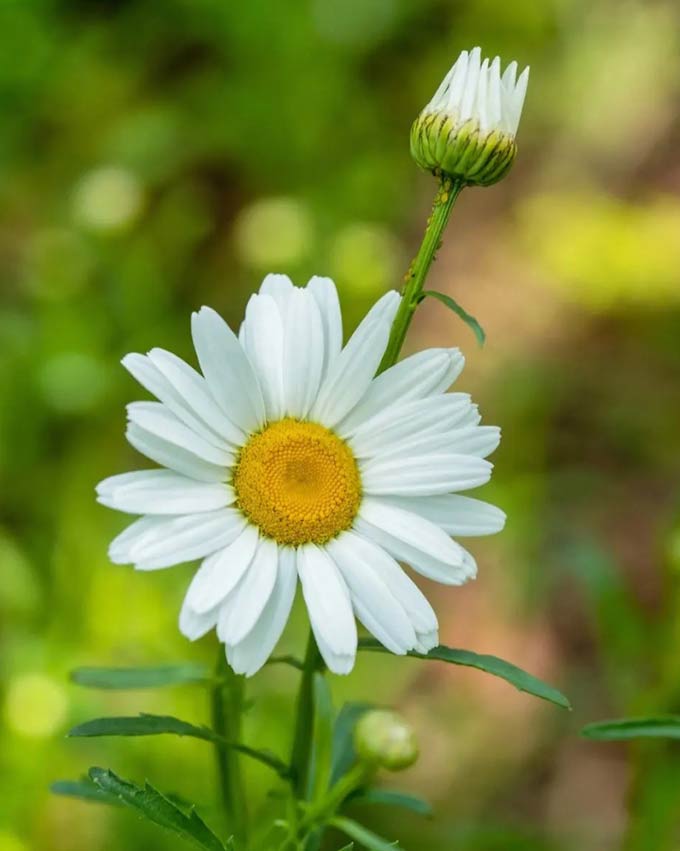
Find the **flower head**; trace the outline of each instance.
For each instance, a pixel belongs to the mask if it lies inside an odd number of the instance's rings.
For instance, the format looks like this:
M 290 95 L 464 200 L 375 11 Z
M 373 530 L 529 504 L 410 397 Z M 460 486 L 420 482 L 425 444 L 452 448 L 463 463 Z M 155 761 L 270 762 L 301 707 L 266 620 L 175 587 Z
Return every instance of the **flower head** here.
M 525 69 L 517 80 L 517 62 L 512 62 L 501 76 L 501 58 L 481 60 L 481 50 L 476 46 L 471 52 L 463 51 L 444 79 L 434 96 L 415 121 L 411 131 L 411 152 L 417 163 L 426 170 L 441 172 L 469 184 L 488 185 L 501 179 L 508 171 L 516 153 L 515 139 L 528 84 L 529 68 Z
M 445 584 L 460 584 L 476 575 L 475 559 L 449 536 L 490 534 L 503 528 L 504 514 L 491 505 L 455 493 L 487 482 L 492 467 L 484 458 L 498 446 L 499 429 L 481 425 L 477 408 L 464 393 L 445 393 L 462 369 L 464 360 L 457 349 L 433 349 L 411 356 L 375 378 L 401 296 L 390 291 L 376 303 L 344 346 L 338 294 L 331 279 L 314 277 L 305 288 L 296 288 L 285 275 L 269 275 L 249 302 L 238 337 L 214 311 L 205 307 L 192 316 L 192 333 L 201 373 L 162 348 L 124 357 L 123 364 L 157 400 L 129 404 L 127 439 L 138 451 L 162 467 L 106 478 L 97 488 L 99 502 L 121 511 L 142 515 L 110 544 L 110 558 L 117 563 L 133 563 L 138 570 L 153 570 L 202 558 L 187 592 L 178 623 L 183 634 L 193 640 L 215 628 L 234 670 L 251 675 L 267 661 L 288 619 L 299 578 L 315 638 L 329 668 L 338 674 L 352 670 L 357 646 L 356 616 L 387 648 L 401 655 L 412 649 L 427 651 L 438 643 L 436 615 L 422 593 L 396 561 L 405 562 L 422 575 Z

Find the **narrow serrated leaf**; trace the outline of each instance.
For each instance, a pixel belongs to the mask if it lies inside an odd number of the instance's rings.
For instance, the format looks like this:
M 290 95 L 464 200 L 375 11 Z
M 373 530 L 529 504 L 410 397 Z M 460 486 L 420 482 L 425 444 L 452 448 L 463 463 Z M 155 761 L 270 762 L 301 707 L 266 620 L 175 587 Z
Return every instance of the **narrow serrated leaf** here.
M 344 817 L 335 817 L 329 823 L 360 844 L 371 851 L 391 851 L 395 848 L 402 847 L 396 842 L 392 842 L 383 838 L 369 830 L 354 820 Z
M 194 725 L 171 716 L 159 716 L 147 714 L 142 714 L 138 716 L 101 718 L 92 720 L 76 726 L 68 732 L 68 737 L 133 736 L 131 737 L 168 734 L 190 737 L 224 745 L 264 764 L 271 768 L 284 778 L 289 778 L 289 767 L 280 758 L 266 750 L 256 749 L 243 744 L 228 742 L 207 727 Z
M 582 728 L 581 735 L 590 739 L 602 741 L 623 741 L 640 738 L 663 738 L 680 739 L 680 716 L 666 715 L 668 716 L 657 716 L 616 719 L 591 723 Z
M 194 725 L 171 716 L 159 716 L 148 714 L 141 714 L 137 716 L 105 717 L 91 720 L 78 725 L 70 730 L 67 735 L 73 737 L 126 736 L 141 736 L 171 734 L 196 738 L 212 742 L 220 741 L 220 737 L 207 727 Z
M 204 683 L 210 681 L 210 674 L 205 666 L 192 663 L 179 663 L 148 667 L 131 667 L 125 668 L 103 667 L 82 667 L 74 670 L 71 674 L 72 681 L 84 687 L 108 690 L 129 690 L 144 689 L 191 683 Z
M 101 789 L 89 779 L 83 780 L 61 780 L 53 782 L 50 786 L 50 791 L 54 794 L 66 797 L 70 797 L 92 802 L 116 806 L 122 806 L 122 803 L 114 796 L 108 794 Z
M 501 678 L 505 680 L 519 690 L 553 703 L 567 709 L 572 709 L 569 700 L 558 690 L 518 667 L 497 657 L 460 649 L 438 646 L 424 654 L 412 651 L 407 654 L 414 658 L 439 661 L 475 668 Z M 377 652 L 389 652 L 375 639 L 365 638 L 359 640 L 359 649 Z
M 89 772 L 90 777 L 95 784 L 106 793 L 115 796 L 124 805 L 135 810 L 152 822 L 209 851 L 225 851 L 225 846 L 193 809 L 186 813 L 147 782 L 143 788 L 121 778 L 110 770 L 94 767 Z
M 429 816 L 432 814 L 432 807 L 428 802 L 419 797 L 397 791 L 378 788 L 369 788 L 361 791 L 350 798 L 352 804 L 371 805 L 379 805 L 394 806 L 409 810 L 420 815 Z
M 451 310 L 465 322 L 475 335 L 480 346 L 483 346 L 486 338 L 486 334 L 477 319 L 470 314 L 449 295 L 435 291 L 423 291 L 423 297 L 431 297 L 438 300 Z

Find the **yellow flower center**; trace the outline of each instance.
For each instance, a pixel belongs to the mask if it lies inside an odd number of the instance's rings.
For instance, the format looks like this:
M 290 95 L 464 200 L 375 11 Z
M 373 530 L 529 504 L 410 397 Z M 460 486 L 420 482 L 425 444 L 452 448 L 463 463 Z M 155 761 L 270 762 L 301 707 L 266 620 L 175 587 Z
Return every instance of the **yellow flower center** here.
M 262 431 L 253 435 L 241 450 L 234 473 L 233 482 L 239 508 L 267 536 L 282 544 L 294 546 L 312 542 L 323 544 L 351 526 L 360 504 L 361 486 L 357 465 L 350 448 L 331 431 L 316 423 L 284 419 L 269 425 Z

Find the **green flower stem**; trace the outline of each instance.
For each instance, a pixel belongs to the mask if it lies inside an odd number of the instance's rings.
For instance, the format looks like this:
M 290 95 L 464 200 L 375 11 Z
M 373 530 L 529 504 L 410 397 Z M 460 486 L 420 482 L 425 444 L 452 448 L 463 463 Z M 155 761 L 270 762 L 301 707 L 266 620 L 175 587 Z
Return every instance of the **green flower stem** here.
M 303 665 L 301 681 L 297 698 L 296 713 L 296 722 L 291 757 L 291 764 L 294 792 L 297 799 L 305 800 L 307 796 L 311 758 L 314 717 L 314 693 L 313 689 L 314 673 L 324 669 L 324 664 L 318 648 L 312 631 L 310 630 L 306 653 Z
M 314 807 L 309 809 L 301 821 L 299 829 L 303 832 L 311 830 L 317 825 L 322 825 L 330 819 L 346 799 L 359 788 L 365 784 L 372 774 L 372 769 L 364 763 L 358 763 L 341 777 L 329 791 L 325 798 Z
M 399 357 L 407 332 L 418 305 L 422 299 L 424 283 L 441 243 L 444 231 L 455 203 L 465 184 L 461 181 L 455 181 L 443 175 L 440 184 L 420 247 L 408 271 L 402 293 L 402 301 L 394 321 L 386 350 L 378 371 L 379 374 L 394 365 Z
M 244 678 L 234 673 L 226 661 L 224 650 L 220 645 L 218 649 L 218 657 L 216 669 L 216 682 L 211 691 L 212 725 L 214 730 L 224 741 L 238 743 L 241 739 L 241 723 L 243 708 L 244 686 Z M 229 832 L 234 836 L 234 840 L 239 851 L 247 847 L 247 815 L 246 804 L 238 752 L 218 742 L 215 747 L 221 794 Z

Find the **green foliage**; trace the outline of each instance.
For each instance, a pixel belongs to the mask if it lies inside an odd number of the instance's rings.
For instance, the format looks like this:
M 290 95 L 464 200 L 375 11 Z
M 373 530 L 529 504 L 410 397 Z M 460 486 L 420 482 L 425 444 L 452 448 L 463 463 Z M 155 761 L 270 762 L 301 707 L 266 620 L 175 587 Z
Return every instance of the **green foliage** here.
M 587 738 L 600 741 L 624 741 L 642 738 L 653 738 L 680 739 L 680 715 L 666 716 L 618 719 L 591 723 L 582 728 L 581 735 Z
M 71 797 L 83 800 L 115 806 L 124 806 L 119 798 L 105 791 L 88 778 L 74 781 L 62 780 L 53 782 L 50 786 L 50 791 L 54 794 L 66 797 Z
M 195 738 L 214 743 L 219 743 L 223 746 L 243 754 L 271 768 L 284 778 L 290 775 L 289 767 L 279 758 L 267 751 L 250 747 L 241 743 L 229 742 L 206 726 L 197 726 L 170 716 L 159 716 L 147 714 L 131 717 L 118 717 L 94 719 L 76 726 L 69 731 L 68 735 L 75 738 L 109 736 L 148 736 L 170 734 Z
M 344 817 L 336 817 L 331 820 L 330 824 L 350 837 L 370 851 L 393 851 L 394 848 L 401 847 L 398 842 L 391 842 L 383 838 L 364 827 L 354 820 Z
M 424 816 L 432 816 L 432 807 L 428 802 L 416 796 L 392 790 L 379 788 L 369 788 L 361 790 L 358 794 L 351 797 L 352 804 L 371 805 L 382 805 L 399 807 Z
M 447 294 L 434 291 L 424 291 L 421 298 L 431 297 L 436 299 L 442 303 L 462 319 L 468 325 L 475 335 L 479 345 L 483 347 L 486 337 L 486 335 L 478 320 L 462 308 L 452 297 Z
M 191 683 L 204 683 L 210 678 L 206 666 L 194 663 L 179 663 L 148 667 L 111 668 L 101 667 L 84 667 L 76 669 L 71 673 L 71 678 L 74 683 L 88 688 L 108 690 L 136 690 Z
M 333 737 L 333 760 L 331 782 L 334 783 L 349 770 L 355 760 L 355 754 L 353 736 L 356 724 L 363 714 L 374 707 L 371 703 L 361 702 L 350 702 L 343 705 L 335 721 Z
M 414 658 L 440 661 L 475 668 L 501 678 L 505 680 L 519 690 L 567 709 L 571 708 L 569 701 L 560 691 L 514 665 L 494 656 L 477 654 L 471 651 L 439 646 L 424 654 L 412 651 L 407 654 Z M 377 640 L 369 638 L 360 639 L 359 649 L 377 652 L 388 652 Z
M 150 821 L 161 826 L 207 851 L 225 851 L 225 846 L 198 815 L 193 808 L 187 814 L 147 782 L 143 788 L 122 779 L 109 770 L 93 766 L 89 773 L 93 783 L 105 793 L 115 797 L 124 805 L 136 811 Z

